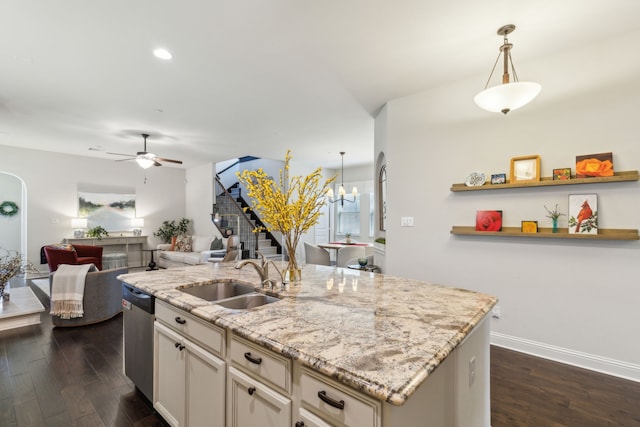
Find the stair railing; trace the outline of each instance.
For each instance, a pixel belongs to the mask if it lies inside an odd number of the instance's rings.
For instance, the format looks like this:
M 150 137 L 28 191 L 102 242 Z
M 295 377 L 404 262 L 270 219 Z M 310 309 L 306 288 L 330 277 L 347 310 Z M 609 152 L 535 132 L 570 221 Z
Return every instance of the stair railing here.
M 258 249 L 258 238 L 257 234 L 253 232 L 254 226 L 249 216 L 245 213 L 243 209 L 224 186 L 217 176 L 214 179 L 214 189 L 216 196 L 216 203 L 215 208 L 223 220 L 225 215 L 233 215 L 238 217 L 239 229 L 234 231 L 240 238 L 242 246 L 242 258 L 257 258 L 256 252 Z M 215 211 L 212 214 L 212 221 L 224 237 L 227 229 L 221 222 L 215 221 Z

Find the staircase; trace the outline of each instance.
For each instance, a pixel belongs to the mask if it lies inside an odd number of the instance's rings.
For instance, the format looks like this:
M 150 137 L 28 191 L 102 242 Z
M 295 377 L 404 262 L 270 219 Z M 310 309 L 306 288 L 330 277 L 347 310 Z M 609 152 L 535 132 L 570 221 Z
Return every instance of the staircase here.
M 282 247 L 274 236 L 268 232 L 263 232 L 257 233 L 253 232 L 257 225 L 264 225 L 254 212 L 249 208 L 249 204 L 242 198 L 240 188 L 237 182 L 228 188 L 225 188 L 216 176 L 214 184 L 216 193 L 216 208 L 221 218 L 220 222 L 213 222 L 224 236 L 228 229 L 233 230 L 233 233 L 239 235 L 243 249 L 242 258 L 258 258 L 256 251 L 260 251 L 267 259 L 280 260 L 282 256 Z

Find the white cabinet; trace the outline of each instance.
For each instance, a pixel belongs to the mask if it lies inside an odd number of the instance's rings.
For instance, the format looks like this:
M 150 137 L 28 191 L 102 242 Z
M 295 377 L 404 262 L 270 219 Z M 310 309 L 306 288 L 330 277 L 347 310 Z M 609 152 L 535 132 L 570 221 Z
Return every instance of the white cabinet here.
M 172 426 L 205 426 L 221 427 L 225 426 L 225 375 L 226 365 L 224 361 L 194 342 L 188 334 L 184 335 L 169 327 L 159 318 L 154 325 L 154 381 L 153 404 L 158 413 Z M 160 302 L 161 311 L 172 319 L 179 318 L 181 326 L 188 325 L 193 326 L 199 323 L 188 314 L 172 308 L 165 307 Z M 211 324 L 211 330 L 215 332 L 215 327 Z
M 349 389 L 338 383 L 316 373 L 306 368 L 302 368 L 300 379 L 300 395 L 302 408 L 300 414 L 305 415 L 303 411 L 305 408 L 311 411 L 326 423 L 320 424 L 318 419 L 309 419 L 309 425 L 337 425 L 372 427 L 379 427 L 381 423 L 381 406 L 380 402 Z
M 332 425 L 325 422 L 310 412 L 303 408 L 301 408 L 299 412 L 296 423 L 293 425 L 296 427 L 332 427 Z
M 283 427 L 291 425 L 291 400 L 270 388 L 258 380 L 251 377 L 230 366 L 228 372 L 228 406 L 227 410 L 228 426 L 239 427 Z

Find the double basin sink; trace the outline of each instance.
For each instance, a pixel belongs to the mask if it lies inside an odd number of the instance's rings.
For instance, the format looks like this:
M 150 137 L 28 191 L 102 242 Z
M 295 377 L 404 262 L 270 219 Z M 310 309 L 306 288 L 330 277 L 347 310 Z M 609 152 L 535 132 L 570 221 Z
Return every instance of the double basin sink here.
M 280 301 L 278 298 L 256 292 L 254 286 L 231 281 L 219 281 L 209 284 L 179 289 L 180 291 L 188 294 L 230 309 L 249 309 Z

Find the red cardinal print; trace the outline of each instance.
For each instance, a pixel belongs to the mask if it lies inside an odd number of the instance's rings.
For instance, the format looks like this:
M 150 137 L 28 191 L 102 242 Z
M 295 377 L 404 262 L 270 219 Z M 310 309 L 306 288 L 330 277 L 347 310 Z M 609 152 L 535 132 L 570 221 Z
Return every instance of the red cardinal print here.
M 580 226 L 583 221 L 591 217 L 593 213 L 591 208 L 587 201 L 585 200 L 583 204 L 581 205 L 581 209 L 578 214 L 577 217 L 577 225 L 575 231 L 578 234 L 580 230 Z

